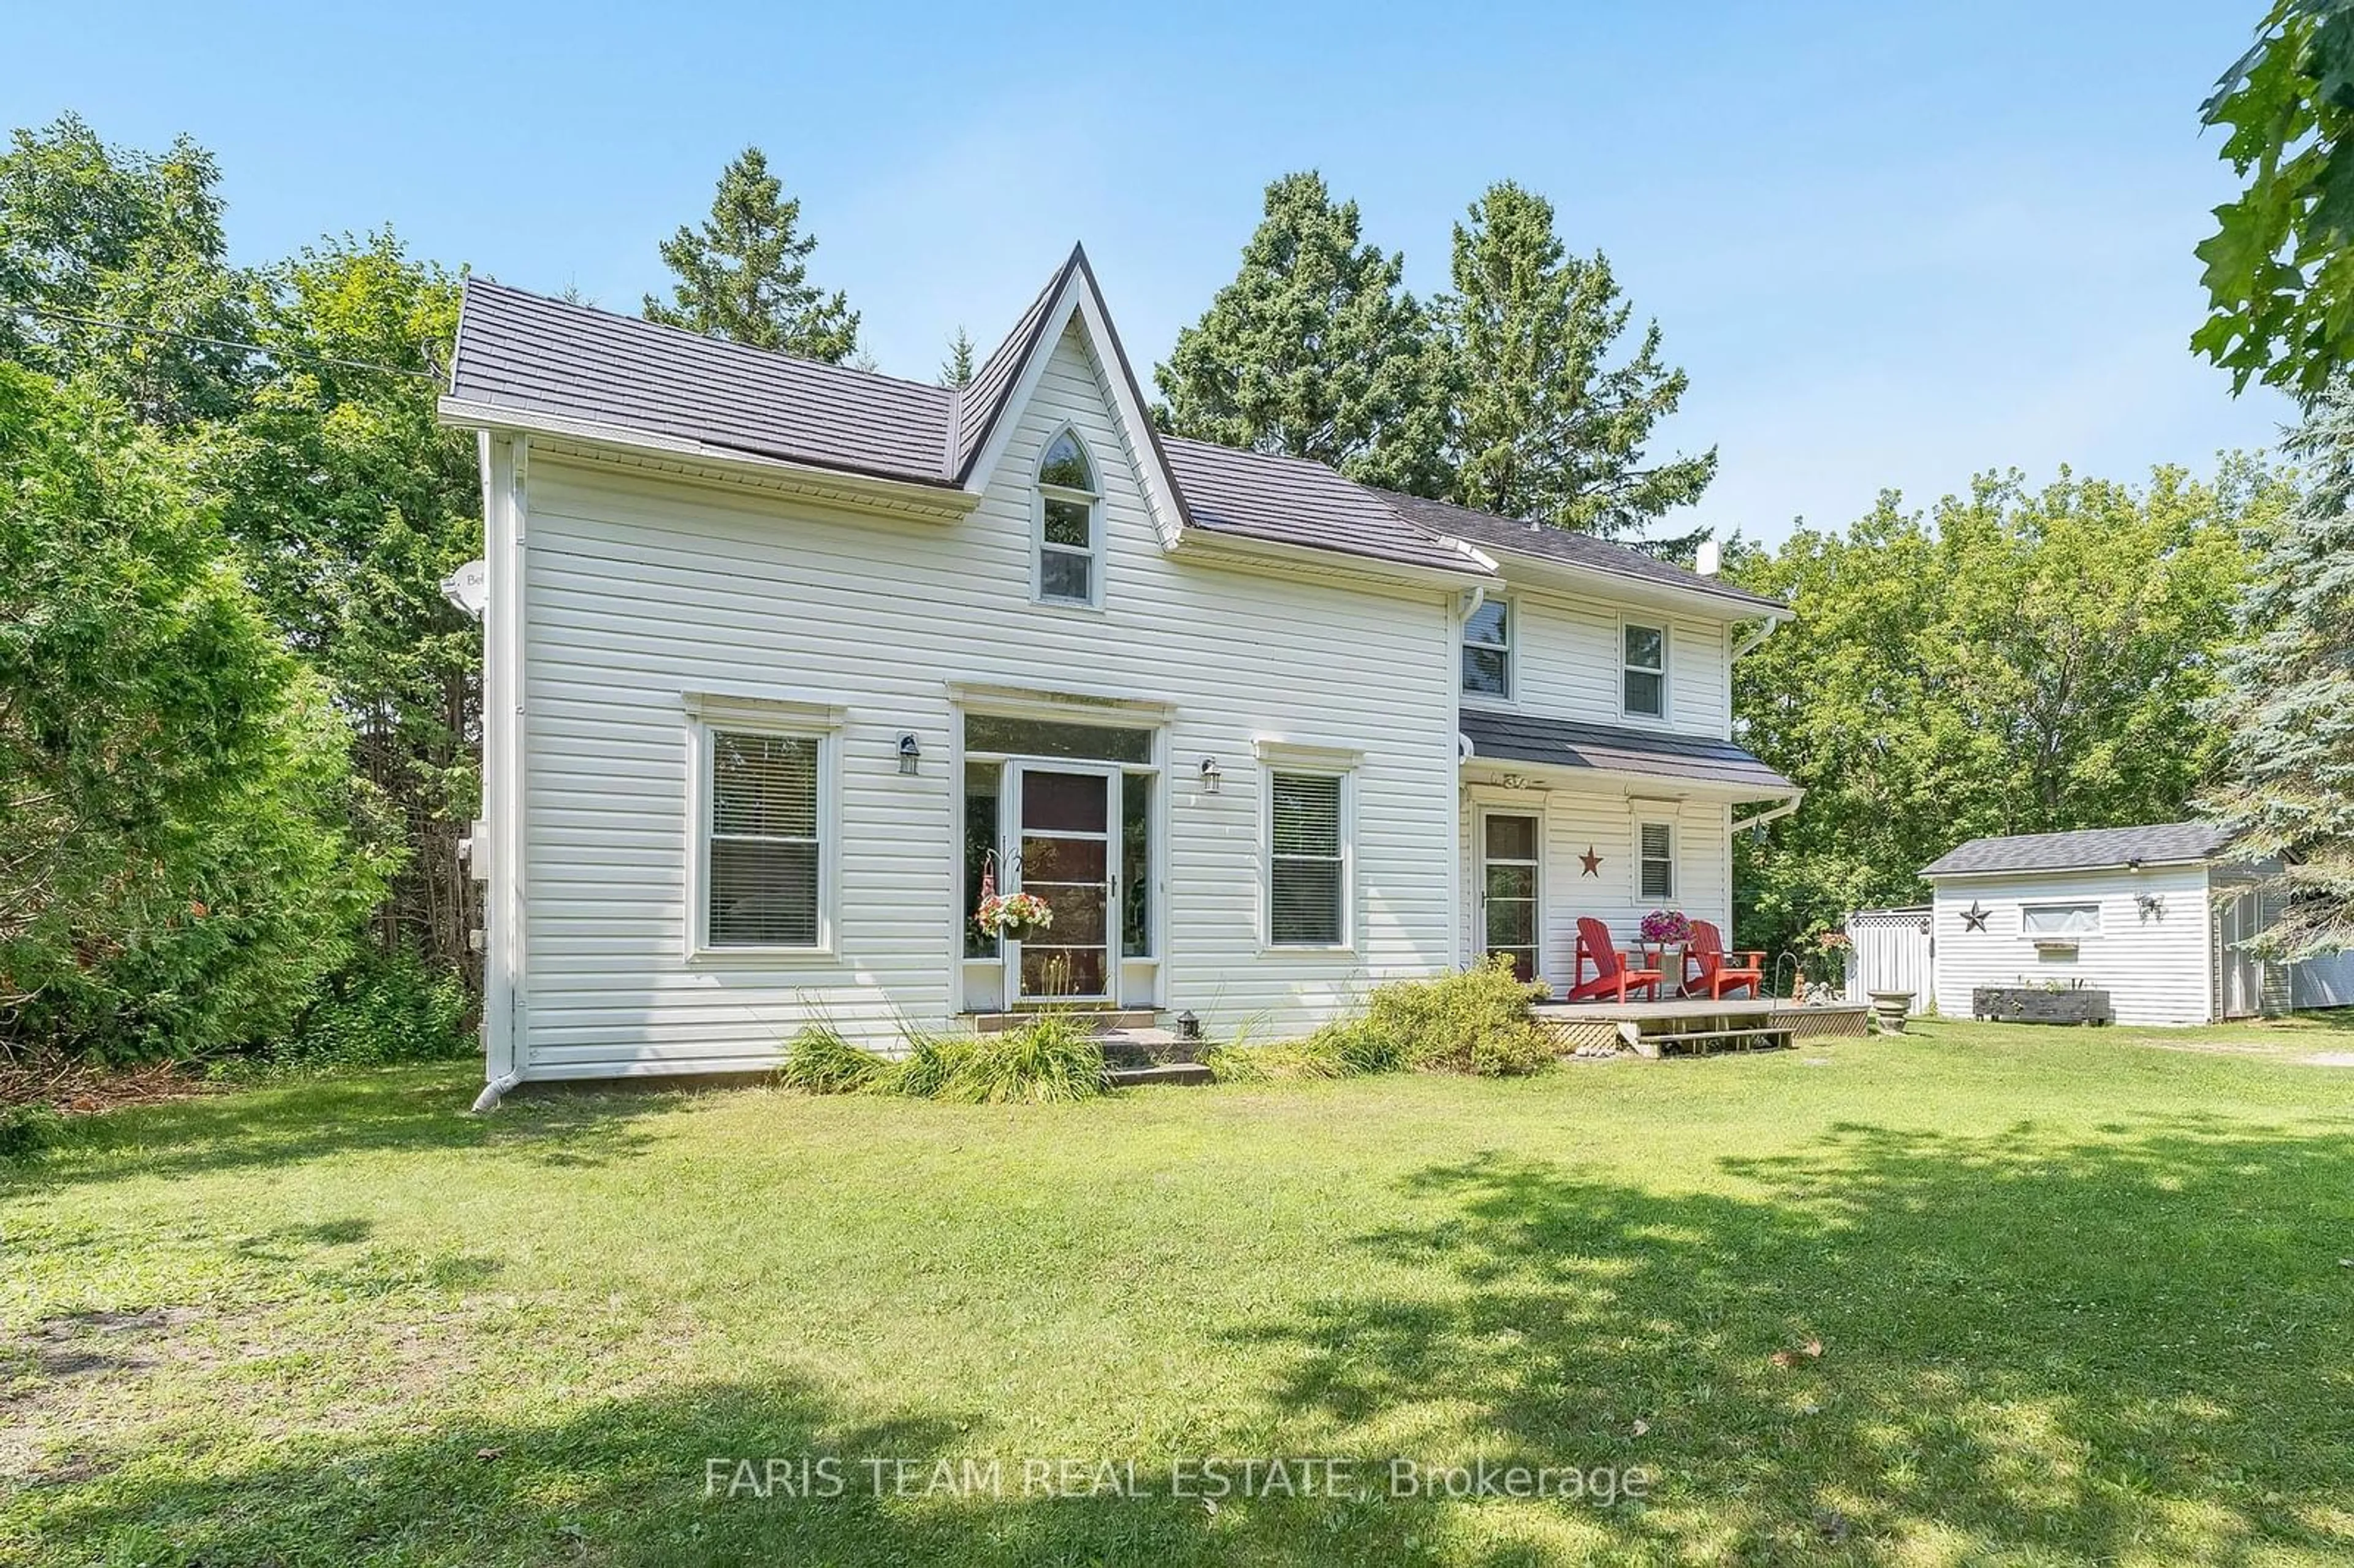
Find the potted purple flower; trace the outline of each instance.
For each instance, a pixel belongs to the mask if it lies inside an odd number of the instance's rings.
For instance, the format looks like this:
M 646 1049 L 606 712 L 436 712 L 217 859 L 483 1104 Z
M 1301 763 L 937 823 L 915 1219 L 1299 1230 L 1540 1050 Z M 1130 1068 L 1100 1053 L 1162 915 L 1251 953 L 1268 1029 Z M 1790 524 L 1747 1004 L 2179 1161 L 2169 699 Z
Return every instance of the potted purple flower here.
M 1686 951 L 1693 932 L 1689 917 L 1678 909 L 1663 908 L 1649 912 L 1639 921 L 1638 931 L 1646 954 L 1646 966 L 1657 968 L 1666 978 L 1658 994 L 1662 998 L 1683 991 L 1687 965 Z

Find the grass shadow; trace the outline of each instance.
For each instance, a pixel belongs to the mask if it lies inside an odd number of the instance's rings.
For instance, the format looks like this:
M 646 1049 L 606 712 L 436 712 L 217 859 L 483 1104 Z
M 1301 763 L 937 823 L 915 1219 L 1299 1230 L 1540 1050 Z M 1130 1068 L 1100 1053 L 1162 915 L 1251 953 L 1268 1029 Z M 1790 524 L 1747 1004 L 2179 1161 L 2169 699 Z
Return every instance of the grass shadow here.
M 2354 1272 L 2339 1266 L 2354 1220 L 2354 1141 L 2342 1134 L 2259 1136 L 2188 1117 L 2132 1123 L 2105 1139 L 2057 1139 L 2023 1126 L 1988 1139 L 1843 1125 L 1796 1155 L 1723 1161 L 1751 1194 L 1638 1191 L 1527 1159 L 1490 1157 L 1429 1167 L 1408 1183 L 1417 1221 L 1377 1232 L 1364 1245 L 1444 1285 L 1398 1299 L 1332 1299 L 1299 1319 L 1246 1325 L 1239 1337 L 1285 1352 L 1279 1408 L 1437 1447 L 1479 1442 L 1547 1463 L 1644 1465 L 1659 1478 L 1651 1507 L 1608 1517 L 1622 1547 L 1646 1555 L 1796 1562 L 1915 1553 L 1942 1560 L 2255 1562 L 2267 1550 L 2354 1553 L 2354 1516 L 2342 1504 L 2353 1472 Z

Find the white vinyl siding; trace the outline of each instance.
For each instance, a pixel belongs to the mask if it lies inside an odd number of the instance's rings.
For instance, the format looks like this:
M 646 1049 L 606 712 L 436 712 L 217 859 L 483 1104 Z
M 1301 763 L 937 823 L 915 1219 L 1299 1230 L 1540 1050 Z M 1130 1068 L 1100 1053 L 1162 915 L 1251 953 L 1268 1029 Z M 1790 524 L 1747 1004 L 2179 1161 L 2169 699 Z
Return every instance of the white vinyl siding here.
M 1625 656 L 1622 607 L 1606 600 L 1515 584 L 1511 593 L 1511 707 L 1522 715 L 1679 731 L 1726 739 L 1732 733 L 1730 643 L 1725 622 L 1625 609 L 1624 615 L 1667 630 L 1666 717 L 1628 716 L 1624 710 Z M 1460 700 L 1465 708 L 1479 708 L 1491 700 L 1467 691 Z
M 1153 949 L 1160 1004 L 1197 1012 L 1214 1036 L 1252 1024 L 1273 1036 L 1304 1033 L 1355 1006 L 1373 984 L 1445 970 L 1453 956 L 1456 616 L 1451 592 L 1375 583 L 1310 562 L 1271 572 L 1208 565 L 1166 551 L 1109 406 L 1103 367 L 1075 332 L 1059 342 L 976 511 L 954 523 L 919 524 L 823 513 L 748 490 L 568 459 L 547 442 L 531 450 L 525 700 L 529 703 L 523 1067 L 534 1078 L 764 1068 L 799 1025 L 822 1015 L 862 1045 L 899 1050 L 902 1024 L 952 1029 L 962 1003 L 964 781 L 955 683 L 1114 695 L 1166 705 L 1138 723 L 1158 728 Z M 695 958 L 692 749 L 682 738 L 682 692 L 768 688 L 840 710 L 825 771 L 837 881 L 827 953 Z M 1257 744 L 1265 737 L 1359 753 L 1351 795 L 1353 948 L 1268 948 Z M 1100 493 L 1101 609 L 1085 615 L 1034 601 L 1036 478 L 1044 444 L 1067 424 L 1085 441 Z M 1227 784 L 1212 796 L 1197 781 L 1200 759 L 1218 758 Z M 917 773 L 899 773 L 896 740 L 918 737 Z
M 1671 822 L 1646 821 L 1639 825 L 1638 835 L 1638 896 L 1647 901 L 1668 902 L 1676 896 L 1675 853 L 1675 831 Z
M 1275 946 L 1336 947 L 1343 945 L 1347 927 L 1348 863 L 1344 806 L 1344 777 L 1278 770 L 1271 772 L 1269 786 L 1270 885 L 1268 941 Z

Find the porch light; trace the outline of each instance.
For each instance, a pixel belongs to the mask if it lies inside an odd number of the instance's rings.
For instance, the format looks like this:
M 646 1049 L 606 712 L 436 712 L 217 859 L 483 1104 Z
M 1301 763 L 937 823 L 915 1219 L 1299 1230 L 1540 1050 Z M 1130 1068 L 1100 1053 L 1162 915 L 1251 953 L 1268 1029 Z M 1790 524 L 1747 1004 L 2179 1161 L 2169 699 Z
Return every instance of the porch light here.
M 1215 758 L 1204 757 L 1199 766 L 1199 774 L 1203 789 L 1208 794 L 1214 795 L 1220 792 L 1223 772 Z
M 900 735 L 896 747 L 899 773 L 905 777 L 917 774 L 921 753 L 919 744 L 915 734 L 909 732 Z

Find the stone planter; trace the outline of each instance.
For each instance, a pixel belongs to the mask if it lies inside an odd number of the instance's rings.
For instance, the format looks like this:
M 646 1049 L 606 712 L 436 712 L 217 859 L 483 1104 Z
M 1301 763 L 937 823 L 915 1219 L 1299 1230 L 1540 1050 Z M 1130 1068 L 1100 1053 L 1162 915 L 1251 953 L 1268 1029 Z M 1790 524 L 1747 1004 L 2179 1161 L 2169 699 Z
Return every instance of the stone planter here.
M 1911 992 L 1903 991 L 1875 991 L 1869 993 L 1874 1021 L 1882 1032 L 1888 1033 L 1903 1033 L 1913 998 Z
M 2035 987 L 1980 987 L 1972 991 L 1972 1013 L 1975 1018 L 2004 1022 L 2065 1024 L 2104 1024 L 2114 1017 L 2108 992 L 2092 989 L 2051 990 Z

